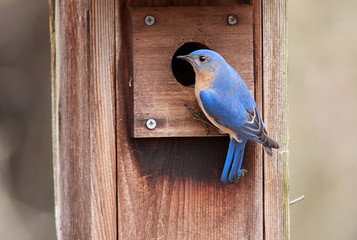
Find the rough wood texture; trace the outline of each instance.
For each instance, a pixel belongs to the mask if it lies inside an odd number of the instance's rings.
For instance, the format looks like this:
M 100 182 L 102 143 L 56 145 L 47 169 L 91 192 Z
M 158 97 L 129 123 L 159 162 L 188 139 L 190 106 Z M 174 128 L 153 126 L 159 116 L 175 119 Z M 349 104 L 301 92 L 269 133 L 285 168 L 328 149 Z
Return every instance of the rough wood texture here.
M 264 118 L 270 135 L 280 143 L 280 148 L 271 158 L 265 154 L 264 159 L 264 209 L 265 239 L 272 239 L 276 240 L 283 239 L 289 239 L 289 210 L 288 187 L 288 118 L 287 85 L 287 34 L 286 11 L 286 0 L 275 0 L 273 1 L 263 1 L 262 9 L 263 23 L 263 66 L 264 100 Z
M 131 38 L 127 37 L 129 8 L 125 3 L 121 2 L 117 18 L 118 25 L 117 46 L 117 61 L 118 65 L 117 76 L 117 108 L 118 120 L 117 124 L 118 156 L 118 239 L 263 239 L 263 222 L 262 155 L 261 148 L 249 143 L 243 166 L 249 173 L 236 185 L 225 185 L 220 182 L 220 176 L 223 166 L 228 145 L 228 138 L 172 138 L 138 139 L 130 138 L 128 113 L 129 115 L 130 90 L 129 85 L 131 70 L 130 51 L 128 47 Z M 257 101 L 262 105 L 261 99 Z
M 188 137 L 207 136 L 206 130 L 202 127 L 202 123 L 196 120 L 188 120 L 185 118 L 193 114 L 183 105 L 198 106 L 193 89 L 182 85 L 176 80 L 172 72 L 171 62 L 176 50 L 187 42 L 196 42 L 206 45 L 211 49 L 220 53 L 239 73 L 253 94 L 254 92 L 253 38 L 252 6 L 206 6 L 194 7 L 177 7 L 135 8 L 130 11 L 133 53 L 131 57 L 133 61 L 133 74 L 131 84 L 133 91 L 133 137 Z M 232 26 L 227 23 L 228 14 L 236 14 L 239 20 L 237 24 Z M 155 25 L 147 26 L 144 22 L 145 16 L 152 14 L 155 18 Z M 146 121 L 151 118 L 156 120 L 157 124 L 156 128 L 151 130 L 146 127 Z M 222 136 L 219 132 L 212 129 L 210 136 Z
M 223 185 L 219 179 L 224 163 L 229 141 L 228 137 L 212 138 L 132 138 L 130 128 L 132 121 L 130 113 L 132 97 L 129 82 L 133 73 L 132 60 L 130 8 L 134 6 L 211 5 L 222 1 L 133 1 L 128 3 L 124 0 L 67 2 L 54 0 L 50 2 L 52 54 L 53 134 L 57 233 L 59 239 L 249 239 L 288 239 L 287 159 L 286 68 L 285 5 L 278 1 L 267 3 L 255 0 L 246 8 L 253 12 L 254 82 L 257 105 L 263 110 L 269 133 L 279 141 L 282 148 L 270 158 L 264 155 L 260 145 L 252 142 L 247 145 L 243 166 L 249 173 L 235 185 Z M 233 5 L 231 1 L 224 2 Z
M 114 59 L 114 3 L 110 1 L 76 1 L 50 1 L 51 23 L 52 57 L 53 129 L 54 162 L 57 235 L 59 239 L 116 239 L 117 234 L 116 181 L 116 149 L 115 140 Z
M 154 7 L 161 6 L 182 6 L 186 5 L 195 6 L 213 6 L 211 5 L 218 6 L 230 6 L 242 4 L 251 4 L 252 0 L 175 0 L 167 1 L 143 0 L 131 0 L 129 5 L 135 7 L 142 7 L 142 6 L 146 7 L 150 6 L 151 7 L 156 6 Z

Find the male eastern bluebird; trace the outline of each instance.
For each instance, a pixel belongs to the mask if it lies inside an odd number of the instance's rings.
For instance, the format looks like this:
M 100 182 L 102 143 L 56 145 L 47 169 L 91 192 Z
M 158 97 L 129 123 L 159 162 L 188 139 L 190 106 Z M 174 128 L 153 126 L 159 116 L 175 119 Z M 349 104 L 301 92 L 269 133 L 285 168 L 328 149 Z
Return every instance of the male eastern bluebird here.
M 272 156 L 272 148 L 279 148 L 279 144 L 271 138 L 267 136 L 267 132 L 261 116 L 254 99 L 245 83 L 236 71 L 224 60 L 222 56 L 212 50 L 197 50 L 187 55 L 176 57 L 188 61 L 193 67 L 196 76 L 195 89 L 195 94 L 200 107 L 208 119 L 220 130 L 230 135 L 230 143 L 224 167 L 221 178 L 221 181 L 225 183 L 236 183 L 239 177 L 243 175 L 247 170 L 241 169 L 246 141 L 252 140 L 263 144 L 265 151 Z

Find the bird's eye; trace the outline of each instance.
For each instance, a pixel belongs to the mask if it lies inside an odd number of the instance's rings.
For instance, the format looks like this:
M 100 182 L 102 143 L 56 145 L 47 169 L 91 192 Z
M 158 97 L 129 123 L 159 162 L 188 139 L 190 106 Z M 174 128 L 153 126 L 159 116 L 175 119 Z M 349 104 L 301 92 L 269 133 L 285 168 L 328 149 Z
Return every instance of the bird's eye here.
M 202 55 L 202 56 L 199 57 L 200 62 L 204 62 L 208 60 L 207 59 L 206 57 Z

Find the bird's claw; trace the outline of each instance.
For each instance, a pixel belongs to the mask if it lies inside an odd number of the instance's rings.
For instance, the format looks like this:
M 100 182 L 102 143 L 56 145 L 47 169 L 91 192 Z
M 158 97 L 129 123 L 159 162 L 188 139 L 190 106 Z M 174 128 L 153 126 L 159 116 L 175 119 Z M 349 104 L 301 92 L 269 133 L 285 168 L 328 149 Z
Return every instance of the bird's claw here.
M 238 176 L 235 176 L 232 181 L 232 183 L 237 183 L 239 179 L 240 178 L 244 176 L 247 172 L 247 170 L 245 169 L 241 169 L 238 174 Z
M 199 108 L 195 107 L 197 108 L 197 112 L 192 109 L 192 107 L 187 104 L 184 104 L 184 106 L 188 108 L 194 116 L 190 116 L 185 118 L 188 119 L 194 119 L 202 122 L 203 126 L 205 129 L 207 133 L 208 136 L 210 132 L 210 130 L 207 125 L 214 127 L 215 129 L 219 129 L 212 124 L 206 120 L 204 118 Z
M 246 169 L 242 169 L 239 171 L 238 178 L 239 178 L 244 176 L 247 172 L 247 170 Z

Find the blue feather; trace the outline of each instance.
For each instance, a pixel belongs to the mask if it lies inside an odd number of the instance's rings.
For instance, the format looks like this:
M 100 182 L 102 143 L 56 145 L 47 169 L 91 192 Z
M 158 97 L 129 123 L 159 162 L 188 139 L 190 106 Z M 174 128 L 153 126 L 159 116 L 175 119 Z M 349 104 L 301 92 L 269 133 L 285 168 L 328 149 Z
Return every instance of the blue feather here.
M 241 171 L 241 166 L 242 166 L 245 147 L 247 141 L 243 141 L 242 143 L 237 142 L 234 138 L 231 138 L 227 155 L 226 159 L 221 178 L 221 181 L 225 183 L 237 183 L 238 180 L 241 174 L 245 172 L 246 171 Z
M 217 89 L 208 88 L 200 91 L 200 97 L 202 104 L 202 106 L 208 115 L 215 119 L 219 124 L 234 131 L 242 140 L 248 139 L 260 142 L 261 135 L 266 132 L 265 127 L 262 120 L 259 112 L 254 102 L 249 110 L 242 104 L 239 98 L 233 98 L 225 94 L 220 93 Z
M 245 146 L 247 141 L 242 142 L 244 143 L 238 143 L 236 144 L 235 153 L 234 159 L 231 171 L 229 177 L 230 183 L 237 183 L 239 176 L 240 178 L 241 172 L 241 167 L 243 162 L 243 158 L 245 149 Z
M 236 147 L 237 142 L 233 139 L 231 139 L 230 142 L 227 155 L 226 158 L 225 164 L 223 170 L 221 177 L 221 181 L 225 183 L 229 183 L 229 175 L 231 167 L 233 160 L 233 158 Z
M 270 156 L 272 153 L 272 148 L 279 148 L 279 144 L 268 136 L 262 117 L 254 100 L 246 84 L 236 71 L 216 52 L 209 50 L 198 50 L 184 56 L 178 56 L 178 58 L 188 61 L 194 68 L 196 75 L 195 94 L 204 112 L 215 125 L 222 130 L 230 134 L 231 139 L 224 168 L 222 173 L 221 180 L 226 183 L 232 183 L 237 182 L 238 178 L 245 173 L 241 169 L 246 141 L 251 140 L 262 143 L 266 151 Z

